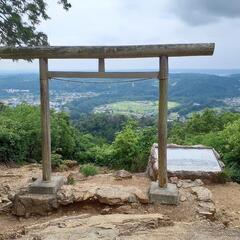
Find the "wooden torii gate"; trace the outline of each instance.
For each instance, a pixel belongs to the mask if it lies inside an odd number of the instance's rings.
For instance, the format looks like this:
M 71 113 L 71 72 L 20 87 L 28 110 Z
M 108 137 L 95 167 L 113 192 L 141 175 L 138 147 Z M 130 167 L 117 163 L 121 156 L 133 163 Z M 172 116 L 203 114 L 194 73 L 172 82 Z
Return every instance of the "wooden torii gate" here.
M 39 59 L 41 107 L 41 120 L 42 142 L 42 173 L 41 186 L 48 185 L 51 183 L 51 148 L 50 125 L 49 90 L 49 78 L 59 77 L 64 78 L 145 78 L 159 78 L 159 96 L 158 145 L 158 154 L 159 168 L 158 183 L 160 188 L 167 188 L 168 183 L 167 174 L 167 135 L 168 91 L 168 61 L 169 57 L 196 56 L 212 55 L 214 51 L 215 43 L 199 43 L 197 44 L 180 44 L 146 45 L 114 46 L 61 46 L 27 47 L 0 47 L 0 58 L 5 59 Z M 160 59 L 160 70 L 157 72 L 105 72 L 105 59 L 110 58 L 154 58 L 156 57 Z M 48 71 L 48 59 L 99 59 L 98 72 L 74 72 L 52 71 Z

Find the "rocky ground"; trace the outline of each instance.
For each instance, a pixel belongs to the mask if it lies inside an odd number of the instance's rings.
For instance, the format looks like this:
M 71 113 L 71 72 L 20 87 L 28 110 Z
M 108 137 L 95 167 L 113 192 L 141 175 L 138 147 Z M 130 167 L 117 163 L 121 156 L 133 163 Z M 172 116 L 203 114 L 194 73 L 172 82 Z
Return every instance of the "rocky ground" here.
M 148 192 L 150 181 L 144 174 L 129 174 L 124 172 L 114 173 L 105 173 L 86 178 L 79 173 L 78 168 L 56 174 L 75 179 L 73 185 L 64 185 L 57 195 L 58 209 L 43 216 L 32 216 L 26 213 L 24 217 L 17 217 L 12 215 L 12 200 L 15 193 L 41 175 L 40 166 L 32 164 L 18 168 L 12 168 L 0 167 L 0 239 L 12 239 L 16 238 L 28 240 L 67 239 L 160 239 L 240 239 L 240 185 L 235 183 L 204 185 L 201 180 L 180 180 L 176 178 L 170 178 L 171 182 L 176 184 L 180 193 L 180 202 L 179 206 L 154 205 L 149 203 Z

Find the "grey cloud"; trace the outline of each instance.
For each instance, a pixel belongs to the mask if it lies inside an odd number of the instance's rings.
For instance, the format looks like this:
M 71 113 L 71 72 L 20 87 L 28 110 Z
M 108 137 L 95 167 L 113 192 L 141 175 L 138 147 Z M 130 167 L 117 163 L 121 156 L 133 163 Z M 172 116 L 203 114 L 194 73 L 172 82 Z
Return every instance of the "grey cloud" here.
M 191 25 L 201 25 L 210 23 L 215 22 L 223 18 L 240 18 L 240 0 L 174 0 L 170 2 L 170 7 L 174 12 L 178 16 L 183 20 Z

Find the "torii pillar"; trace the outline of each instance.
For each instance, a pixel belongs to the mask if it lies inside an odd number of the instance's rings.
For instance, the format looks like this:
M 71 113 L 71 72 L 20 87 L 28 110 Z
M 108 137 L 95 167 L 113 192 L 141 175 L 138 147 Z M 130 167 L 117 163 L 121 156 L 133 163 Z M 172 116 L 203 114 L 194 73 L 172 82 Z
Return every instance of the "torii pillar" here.
M 51 162 L 51 142 L 50 119 L 50 111 L 49 90 L 48 67 L 48 58 L 39 58 L 39 65 L 40 87 L 40 92 L 41 114 L 41 124 L 42 146 L 42 177 L 38 179 L 29 186 L 30 193 L 41 194 L 55 194 L 60 187 L 64 184 L 64 178 L 61 176 L 51 176 L 52 171 Z
M 163 55 L 160 59 L 160 72 L 158 77 L 159 81 L 159 100 L 158 123 L 158 182 L 153 182 L 151 183 L 149 195 L 150 195 L 150 201 L 164 204 L 177 205 L 179 201 L 179 194 L 176 185 L 168 183 L 167 170 L 167 129 L 168 107 L 168 57 Z

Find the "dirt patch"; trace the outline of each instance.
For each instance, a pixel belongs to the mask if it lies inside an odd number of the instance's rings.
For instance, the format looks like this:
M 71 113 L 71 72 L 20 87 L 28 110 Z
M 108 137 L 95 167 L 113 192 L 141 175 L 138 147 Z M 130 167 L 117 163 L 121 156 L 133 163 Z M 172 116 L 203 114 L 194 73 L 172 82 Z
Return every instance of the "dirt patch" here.
M 187 230 L 187 225 L 198 231 L 197 225 L 193 222 L 201 220 L 201 217 L 196 213 L 198 208 L 198 202 L 195 197 L 187 197 L 187 200 L 180 202 L 180 205 L 174 206 L 133 203 L 122 206 L 110 206 L 92 201 L 81 203 L 72 204 L 67 206 L 63 206 L 57 211 L 52 213 L 48 216 L 43 217 L 37 216 L 33 216 L 27 219 L 23 218 L 18 218 L 13 216 L 7 212 L 2 211 L 0 214 L 0 236 L 10 232 L 14 233 L 24 231 L 24 227 L 39 223 L 44 223 L 60 217 L 73 216 L 77 216 L 82 214 L 86 214 L 93 216 L 104 214 L 110 215 L 114 218 L 116 214 L 122 213 L 130 215 L 135 214 L 149 215 L 154 214 L 162 214 L 167 216 L 175 222 L 179 222 L 173 227 L 167 227 L 169 230 L 164 230 L 158 229 L 157 232 L 152 231 L 152 238 L 149 238 L 149 233 L 144 234 L 137 238 L 133 238 L 126 236 L 122 239 L 159 239 L 159 237 L 164 236 L 168 233 L 169 239 L 182 239 L 178 238 L 171 238 L 171 234 L 176 237 L 177 234 L 174 235 L 174 230 L 176 233 L 185 232 L 186 236 L 192 236 L 192 231 Z M 240 184 L 228 183 L 226 184 L 206 185 L 212 192 L 217 211 L 217 221 L 223 227 L 227 226 L 240 228 Z M 17 168 L 9 168 L 0 166 L 0 193 L 0 197 L 7 197 L 6 188 L 9 193 L 18 191 L 20 188 L 25 187 L 34 179 L 41 176 L 41 167 L 37 164 L 33 164 Z M 118 186 L 132 187 L 136 187 L 140 189 L 144 192 L 148 191 L 150 184 L 150 180 L 143 174 L 133 174 L 132 178 L 128 178 L 120 180 L 115 178 L 113 174 L 102 174 L 95 176 L 81 179 L 74 184 L 78 185 L 91 184 Z M 199 229 L 207 228 L 206 232 L 212 236 L 220 236 L 216 239 L 240 239 L 240 238 L 229 238 L 226 234 L 226 238 L 221 237 L 213 224 L 214 233 L 211 235 L 209 226 L 204 223 Z M 67 177 L 70 173 L 77 174 L 79 170 L 76 167 L 74 170 L 54 174 Z M 198 239 L 207 239 L 205 234 L 200 236 L 200 231 Z M 225 232 L 231 237 L 230 230 Z M 182 238 L 183 239 L 192 239 L 190 238 Z M 2 203 L 0 203 L 1 210 Z
M 155 213 L 155 214 L 142 215 L 138 214 L 130 215 L 118 214 L 103 216 L 99 215 L 95 216 L 91 216 L 88 214 L 84 214 L 76 216 L 67 216 L 26 227 L 24 233 L 15 233 L 8 239 L 13 239 L 13 237 L 18 237 L 22 240 L 31 240 L 35 239 L 48 240 L 64 240 L 69 239 L 73 240 L 84 239 L 117 239 L 122 240 L 128 239 L 135 240 L 140 239 L 153 240 L 158 239 L 177 240 L 187 240 L 191 239 L 206 240 L 204 239 L 213 240 L 238 240 L 240 235 L 240 229 L 227 229 L 222 225 L 217 224 L 206 221 L 206 220 L 188 223 L 174 223 L 164 215 Z
M 212 191 L 213 195 L 214 202 L 215 202 L 219 219 L 221 219 L 226 225 L 238 227 L 240 228 L 240 184 L 230 182 L 225 184 L 221 184 L 209 185 L 208 188 Z

